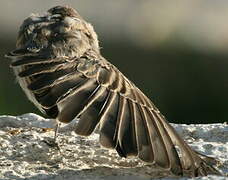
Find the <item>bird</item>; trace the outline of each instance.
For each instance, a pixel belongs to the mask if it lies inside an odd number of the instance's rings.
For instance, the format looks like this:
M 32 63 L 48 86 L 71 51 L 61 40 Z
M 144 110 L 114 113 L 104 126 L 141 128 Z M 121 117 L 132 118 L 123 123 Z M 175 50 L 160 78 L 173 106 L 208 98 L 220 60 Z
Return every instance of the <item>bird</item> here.
M 141 160 L 148 163 L 154 164 L 178 176 L 188 176 L 192 177 L 203 176 L 210 174 L 219 174 L 219 172 L 209 161 L 210 158 L 197 152 L 190 147 L 175 130 L 149 98 L 130 80 L 112 64 L 101 55 L 100 48 L 97 35 L 92 25 L 82 18 L 76 10 L 68 5 L 53 7 L 43 14 L 32 14 L 24 20 L 19 30 L 15 49 L 5 56 L 11 59 L 11 66 L 21 87 L 30 101 L 42 112 L 60 123 L 70 123 L 77 117 L 78 121 L 74 128 L 75 133 L 82 136 L 90 136 L 97 128 L 99 135 L 99 143 L 106 148 L 115 149 L 119 156 L 123 157 L 136 156 Z

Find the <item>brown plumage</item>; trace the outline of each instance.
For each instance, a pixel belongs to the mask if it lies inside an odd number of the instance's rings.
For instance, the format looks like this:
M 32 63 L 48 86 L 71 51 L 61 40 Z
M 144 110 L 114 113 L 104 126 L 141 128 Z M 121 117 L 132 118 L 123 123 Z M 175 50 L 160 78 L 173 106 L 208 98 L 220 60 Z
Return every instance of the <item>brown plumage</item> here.
M 201 176 L 209 174 L 218 174 L 218 171 L 207 162 L 207 158 L 204 158 L 189 147 L 176 132 L 150 100 L 129 80 L 113 65 L 110 63 L 100 54 L 97 36 L 91 25 L 84 20 L 73 8 L 58 6 L 50 9 L 45 15 L 32 15 L 24 21 L 20 29 L 15 50 L 6 55 L 13 60 L 11 65 L 15 72 L 20 85 L 30 100 L 43 112 L 60 122 L 68 123 L 76 118 L 80 118 L 75 128 L 75 132 L 80 135 L 89 136 L 97 126 L 99 130 L 100 136 L 100 142 L 104 147 L 117 149 L 116 150 L 121 157 L 127 157 L 131 155 L 138 156 L 142 161 L 153 163 L 170 171 L 176 175 L 182 175 L 185 173 L 190 176 Z

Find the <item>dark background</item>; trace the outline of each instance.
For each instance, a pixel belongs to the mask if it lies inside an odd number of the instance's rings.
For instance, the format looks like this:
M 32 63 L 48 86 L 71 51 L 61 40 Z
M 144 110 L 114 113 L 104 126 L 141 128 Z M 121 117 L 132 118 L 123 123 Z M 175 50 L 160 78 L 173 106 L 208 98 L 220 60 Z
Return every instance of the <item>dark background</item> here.
M 103 0 L 95 2 L 91 0 L 79 1 L 29 1 L 23 0 L 19 1 L 1 0 L 0 5 L 0 55 L 1 59 L 0 64 L 0 114 L 4 114 L 17 115 L 29 112 L 41 114 L 27 99 L 15 80 L 14 74 L 9 67 L 9 60 L 4 58 L 4 54 L 15 48 L 15 41 L 18 29 L 23 20 L 33 12 L 38 13 L 44 12 L 54 5 L 67 4 L 77 9 L 82 16 L 92 24 L 98 34 L 103 56 L 113 63 L 149 97 L 166 117 L 170 122 L 187 123 L 214 123 L 227 121 L 228 117 L 228 49 L 228 1 L 221 1 L 200 1 L 183 2 L 179 1 L 149 1 L 141 1 L 127 0 L 123 2 L 119 1 L 114 1 L 110 2 Z

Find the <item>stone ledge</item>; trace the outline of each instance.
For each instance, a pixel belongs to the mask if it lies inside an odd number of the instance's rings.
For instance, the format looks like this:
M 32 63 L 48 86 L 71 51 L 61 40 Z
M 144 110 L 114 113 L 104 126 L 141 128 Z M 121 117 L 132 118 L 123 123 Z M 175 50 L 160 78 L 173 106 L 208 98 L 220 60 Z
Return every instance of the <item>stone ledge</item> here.
M 72 125 L 65 126 L 60 131 L 58 139 L 60 150 L 49 146 L 48 142 L 53 136 L 53 120 L 43 118 L 43 117 L 30 113 L 19 116 L 0 116 L 0 179 L 27 179 L 36 180 L 40 179 L 47 180 L 73 180 L 77 179 L 100 180 L 104 179 L 113 180 L 125 180 L 129 179 L 140 180 L 144 180 L 152 178 L 159 178 L 167 175 L 150 165 L 145 164 L 136 158 L 124 159 L 126 158 L 120 158 L 114 150 L 105 149 L 101 147 L 98 142 L 98 134 L 95 133 L 88 137 L 77 136 L 71 129 Z M 218 168 L 224 174 L 228 175 L 228 127 L 225 123 L 223 124 L 186 125 L 182 124 L 172 124 L 176 129 L 194 149 L 206 155 L 219 159 L 220 163 Z M 228 179 L 228 177 L 223 176 L 209 176 L 196 179 L 213 179 L 217 180 Z M 167 180 L 176 178 L 162 178 Z M 189 178 L 179 178 L 183 180 Z

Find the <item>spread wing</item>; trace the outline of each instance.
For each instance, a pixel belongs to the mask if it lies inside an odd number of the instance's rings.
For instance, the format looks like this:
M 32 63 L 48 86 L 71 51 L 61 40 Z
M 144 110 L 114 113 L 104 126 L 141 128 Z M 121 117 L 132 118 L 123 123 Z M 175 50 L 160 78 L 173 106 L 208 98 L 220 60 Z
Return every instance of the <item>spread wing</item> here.
M 209 172 L 216 172 L 213 168 L 207 165 L 205 161 L 198 156 L 179 136 L 169 124 L 164 117 L 147 97 L 130 81 L 115 67 L 99 56 L 92 56 L 86 55 L 78 59 L 56 58 L 45 58 L 32 56 L 22 50 L 7 55 L 14 59 L 12 67 L 23 67 L 19 73 L 20 78 L 27 78 L 28 82 L 27 87 L 34 96 L 36 100 L 48 114 L 62 122 L 66 123 L 72 121 L 75 117 L 80 118 L 75 130 L 77 134 L 87 136 L 91 134 L 98 125 L 100 136 L 100 142 L 104 147 L 116 149 L 119 155 L 125 157 L 132 155 L 137 156 L 144 161 L 154 163 L 173 172 L 175 174 L 182 174 L 184 170 L 190 171 L 195 175 L 203 175 Z M 180 149 L 180 154 L 176 151 Z

